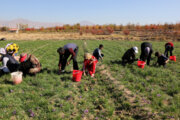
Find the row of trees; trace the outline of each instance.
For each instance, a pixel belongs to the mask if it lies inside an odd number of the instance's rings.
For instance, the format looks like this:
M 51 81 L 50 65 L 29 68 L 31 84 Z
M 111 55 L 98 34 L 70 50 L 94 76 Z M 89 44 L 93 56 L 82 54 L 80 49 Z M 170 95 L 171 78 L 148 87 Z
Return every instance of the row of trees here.
M 89 33 L 101 35 L 102 34 L 110 34 L 114 32 L 115 31 L 123 31 L 125 35 L 126 34 L 129 34 L 130 31 L 180 31 L 180 23 L 173 24 L 169 24 L 165 23 L 166 24 L 159 24 L 141 25 L 136 24 L 118 25 L 113 24 L 105 25 L 98 25 L 86 26 L 82 26 L 79 24 L 71 25 L 67 24 L 62 26 L 50 27 L 46 28 L 42 27 L 37 29 L 38 28 L 28 28 L 28 25 L 25 26 L 27 27 L 20 27 L 20 31 L 25 32 L 39 32 L 37 31 L 44 32 L 80 32 L 81 34 L 84 33 Z M 2 27 L 1 26 L 0 31 L 7 31 L 10 29 L 7 27 Z M 23 26 L 22 24 L 21 26 Z

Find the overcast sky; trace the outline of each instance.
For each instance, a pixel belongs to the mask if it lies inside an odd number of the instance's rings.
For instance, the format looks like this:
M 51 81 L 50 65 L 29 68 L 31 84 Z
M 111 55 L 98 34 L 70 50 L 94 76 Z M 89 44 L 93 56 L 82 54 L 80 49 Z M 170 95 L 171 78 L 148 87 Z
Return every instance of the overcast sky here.
M 106 24 L 113 23 L 118 24 L 137 23 L 141 24 L 160 23 L 168 22 L 169 23 L 173 23 L 180 22 L 180 0 L 0 0 L 0 20 L 10 20 L 20 18 L 36 21 L 47 22 L 60 22 L 68 24 L 76 23 L 82 21 L 88 21 L 92 22 L 96 24 Z

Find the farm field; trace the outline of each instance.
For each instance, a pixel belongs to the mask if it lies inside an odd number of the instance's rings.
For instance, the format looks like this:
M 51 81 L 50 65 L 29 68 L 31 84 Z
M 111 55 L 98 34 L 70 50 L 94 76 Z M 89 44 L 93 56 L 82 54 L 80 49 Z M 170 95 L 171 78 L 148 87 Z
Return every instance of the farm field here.
M 19 85 L 13 86 L 10 81 L 10 75 L 5 75 L 0 78 L 0 119 L 44 119 L 54 120 L 57 119 L 67 119 L 102 120 L 109 119 L 113 120 L 118 119 L 126 119 L 130 120 L 137 119 L 180 119 L 180 42 L 174 42 L 175 48 L 173 52 L 177 57 L 177 62 L 170 61 L 166 68 L 153 66 L 156 60 L 153 53 L 152 57 L 154 58 L 151 62 L 151 66 L 147 66 L 143 69 L 138 68 L 136 62 L 130 65 L 125 66 L 125 67 L 120 64 L 121 58 L 125 51 L 131 47 L 136 46 L 139 48 L 139 53 L 137 55 L 138 59 L 140 55 L 140 48 L 141 42 L 139 41 L 123 41 L 79 40 L 64 40 L 60 41 L 56 40 L 32 41 L 20 41 L 4 41 L 0 42 L 0 47 L 4 47 L 8 43 L 12 42 L 17 43 L 20 47 L 19 53 L 26 52 L 34 54 L 40 61 L 44 70 L 35 76 L 27 76 L 23 78 L 23 82 Z M 91 53 L 100 44 L 104 45 L 103 53 L 105 54 L 104 60 L 97 65 L 97 70 L 94 78 L 86 76 L 82 78 L 81 82 L 77 83 L 72 81 L 72 63 L 66 67 L 66 73 L 58 76 L 58 61 L 59 57 L 56 51 L 58 47 L 65 45 L 68 43 L 75 43 L 79 46 L 78 59 L 79 67 L 82 68 L 83 62 L 83 54 L 87 51 Z M 164 53 L 164 46 L 165 42 L 156 42 L 152 41 L 154 53 L 157 51 Z

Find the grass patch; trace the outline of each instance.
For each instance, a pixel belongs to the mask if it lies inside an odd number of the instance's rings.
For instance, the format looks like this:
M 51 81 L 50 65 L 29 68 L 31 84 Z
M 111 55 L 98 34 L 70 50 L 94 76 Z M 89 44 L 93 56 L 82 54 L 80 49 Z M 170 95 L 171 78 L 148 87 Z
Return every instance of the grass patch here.
M 121 91 L 116 90 L 116 86 L 97 70 L 95 78 L 83 77 L 80 83 L 76 83 L 72 82 L 72 62 L 66 69 L 67 73 L 60 76 L 57 73 L 59 56 L 56 51 L 58 47 L 65 45 L 67 43 L 76 43 L 79 47 L 78 60 L 80 69 L 82 68 L 83 58 L 83 40 L 76 40 L 54 41 L 2 41 L 0 47 L 4 47 L 8 42 L 16 42 L 20 47 L 19 53 L 26 52 L 31 53 L 38 57 L 42 64 L 44 71 L 34 76 L 26 76 L 23 80 L 22 84 L 15 86 L 8 82 L 10 78 L 10 75 L 1 76 L 0 83 L 0 119 L 74 119 L 127 119 L 138 119 L 142 116 L 138 116 L 131 112 L 134 105 L 140 106 L 142 104 L 138 101 L 133 105 L 128 102 Z M 110 69 L 111 75 L 123 85 L 135 94 L 146 97 L 151 103 L 147 105 L 154 111 L 157 111 L 160 116 L 165 119 L 172 118 L 179 118 L 180 105 L 179 100 L 180 102 L 180 62 L 178 58 L 180 58 L 180 43 L 176 42 L 174 53 L 177 57 L 177 63 L 170 61 L 166 68 L 161 67 L 161 68 L 150 66 L 151 67 L 145 66 L 145 69 L 139 69 L 135 63 L 134 63 L 125 67 L 119 64 L 122 56 L 127 49 L 133 46 L 137 46 L 140 48 L 141 42 L 133 41 L 130 42 L 126 41 L 105 41 L 87 40 L 87 48 L 90 53 L 100 44 L 103 44 L 105 47 L 103 51 L 105 55 L 105 59 L 103 60 L 103 64 Z M 164 46 L 165 42 L 152 42 L 154 51 L 164 52 Z M 151 64 L 155 62 L 155 60 L 151 60 Z

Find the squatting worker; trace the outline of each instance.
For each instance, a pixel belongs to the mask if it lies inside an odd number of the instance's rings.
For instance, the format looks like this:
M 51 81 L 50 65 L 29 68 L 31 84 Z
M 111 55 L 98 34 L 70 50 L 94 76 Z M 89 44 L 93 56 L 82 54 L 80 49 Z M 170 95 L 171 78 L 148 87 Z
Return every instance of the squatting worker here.
M 101 43 L 99 46 L 99 48 L 96 48 L 93 53 L 93 56 L 97 58 L 96 59 L 99 61 L 100 58 L 102 60 L 104 56 L 105 55 L 101 53 L 101 52 L 104 47 Z
M 76 59 L 77 57 L 78 51 L 78 47 L 77 45 L 73 43 L 69 43 L 69 44 L 64 45 L 64 47 L 61 47 L 57 49 L 57 51 L 59 54 L 59 65 L 58 63 L 59 69 L 59 74 L 63 73 L 64 71 L 65 73 L 65 69 L 66 65 L 69 65 L 72 59 L 73 61 L 73 69 L 75 70 L 79 70 L 78 64 Z M 69 56 L 71 56 L 71 57 L 68 61 Z
M 20 64 L 20 71 L 21 71 L 25 74 L 30 74 L 34 75 L 39 72 L 41 71 L 41 65 L 39 61 L 34 55 L 25 53 L 22 53 L 20 56 L 20 60 L 19 58 Z
M 6 54 L 6 50 L 3 48 L 0 49 L 0 53 L 1 57 L 0 55 L 0 61 L 2 61 L 2 67 L 0 67 L 0 75 L 4 74 L 5 73 L 9 73 L 13 72 L 18 71 L 19 67 L 19 64 L 17 60 L 12 56 L 12 52 L 7 51 L 7 52 Z
M 153 54 L 152 44 L 148 42 L 143 42 L 141 45 L 141 51 L 140 60 L 145 61 L 147 60 L 147 65 L 151 64 L 150 63 L 152 52 Z
M 170 52 L 170 56 L 174 55 L 172 53 L 173 49 L 174 51 L 174 46 L 172 42 L 169 42 L 165 44 L 165 50 L 164 54 L 167 58 L 168 56 L 168 52 Z
M 98 61 L 97 60 L 92 54 L 88 53 L 87 52 L 84 56 L 84 60 L 83 71 L 84 75 L 86 75 L 86 73 L 92 77 L 94 77 L 95 73 L 96 65 Z
M 122 58 L 122 65 L 126 65 L 128 63 L 129 64 L 133 63 L 133 62 L 138 60 L 137 58 L 136 60 L 136 55 L 138 52 L 138 48 L 137 47 L 133 47 L 129 49 L 124 53 L 124 54 Z
M 157 63 L 160 67 L 161 65 L 165 67 L 166 67 L 166 63 L 167 64 L 169 60 L 165 55 L 161 54 L 158 52 L 156 52 L 155 55 L 157 58 L 157 62 L 154 64 L 157 65 Z

